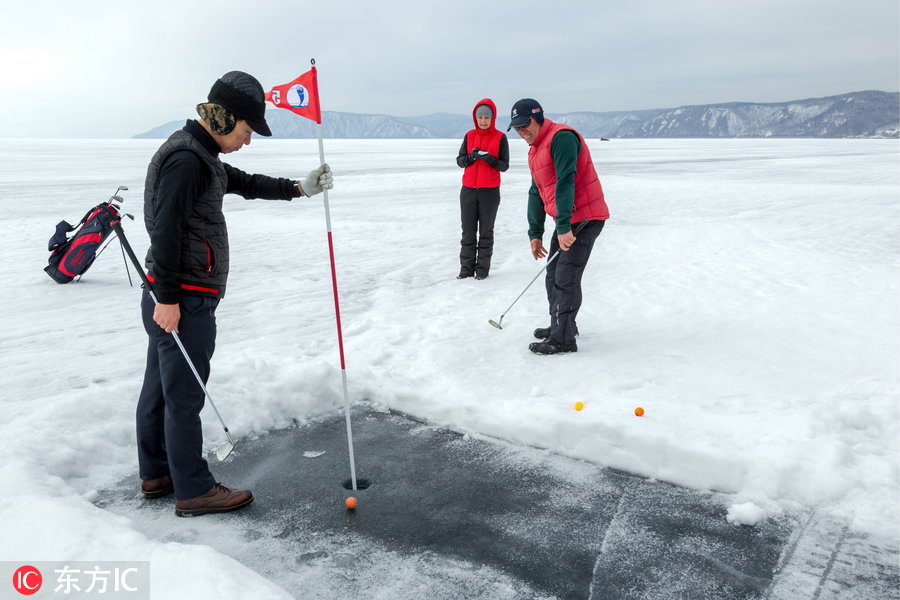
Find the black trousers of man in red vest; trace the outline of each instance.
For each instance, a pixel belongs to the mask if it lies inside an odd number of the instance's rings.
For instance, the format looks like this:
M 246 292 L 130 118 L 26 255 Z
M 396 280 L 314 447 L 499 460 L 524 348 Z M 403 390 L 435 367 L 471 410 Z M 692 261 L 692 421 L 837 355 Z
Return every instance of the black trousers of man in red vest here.
M 595 241 L 604 227 L 605 221 L 596 220 L 588 222 L 579 232 L 574 243 L 547 267 L 545 282 L 551 319 L 550 332 L 550 339 L 558 345 L 566 347 L 575 346 L 575 337 L 577 333 L 576 317 L 582 302 L 581 282 L 584 271 L 590 257 Z M 550 241 L 549 256 L 553 256 L 559 249 L 558 237 L 555 231 Z

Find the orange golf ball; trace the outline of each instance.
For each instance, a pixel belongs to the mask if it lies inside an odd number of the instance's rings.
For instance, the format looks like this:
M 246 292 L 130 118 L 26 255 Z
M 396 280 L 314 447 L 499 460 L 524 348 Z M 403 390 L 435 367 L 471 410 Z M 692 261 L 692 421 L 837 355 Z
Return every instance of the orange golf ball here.
M 355 509 L 357 505 L 357 501 L 355 497 L 349 497 L 345 500 L 345 504 L 347 508 L 347 509 L 351 510 Z
M 574 409 L 577 411 L 581 411 L 584 407 L 584 403 L 580 401 L 579 401 L 574 404 Z
M 636 407 L 634 411 L 634 414 L 639 417 L 643 416 L 645 411 L 642 407 Z

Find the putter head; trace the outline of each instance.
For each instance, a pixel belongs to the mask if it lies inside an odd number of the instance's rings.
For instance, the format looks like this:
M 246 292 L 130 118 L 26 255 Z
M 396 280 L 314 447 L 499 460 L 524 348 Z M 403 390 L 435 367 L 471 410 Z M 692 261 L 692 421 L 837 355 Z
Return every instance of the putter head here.
M 229 441 L 215 449 L 215 454 L 217 459 L 222 462 L 231 454 L 235 447 L 233 442 L 229 440 Z
M 489 319 L 489 324 L 498 329 L 501 329 L 502 331 L 502 327 L 500 323 L 496 321 Z

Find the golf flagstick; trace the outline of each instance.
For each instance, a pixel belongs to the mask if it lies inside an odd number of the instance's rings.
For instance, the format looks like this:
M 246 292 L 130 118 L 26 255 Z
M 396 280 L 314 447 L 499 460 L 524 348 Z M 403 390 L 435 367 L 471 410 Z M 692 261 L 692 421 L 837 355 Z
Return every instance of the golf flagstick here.
M 327 188 L 323 192 L 323 197 L 326 220 L 327 237 L 331 269 L 339 352 L 340 358 L 345 417 L 350 465 L 352 490 L 357 491 L 357 484 L 350 412 L 350 407 L 341 324 L 338 289 L 337 283 L 328 193 Z M 316 122 L 316 126 L 320 164 L 325 164 L 321 117 Z M 314 97 L 319 101 L 315 60 L 311 58 L 311 66 Z
M 266 101 L 272 102 L 276 107 L 285 109 L 316 122 L 316 127 L 320 160 L 321 165 L 325 164 L 321 122 L 321 113 L 315 60 L 311 59 L 311 69 L 288 83 L 275 86 L 265 94 Z M 350 415 L 350 406 L 344 354 L 337 282 L 334 255 L 328 194 L 328 190 L 323 190 L 323 195 L 327 229 L 327 236 L 332 278 L 336 320 L 341 367 L 345 416 L 350 464 L 352 490 L 357 491 L 357 484 Z M 367 482 L 363 481 L 363 488 L 367 487 Z
M 181 340 L 177 332 L 174 329 L 171 333 L 177 345 L 205 395 L 223 428 L 228 441 L 215 449 L 216 456 L 219 461 L 224 461 L 233 451 L 235 444 L 226 425 L 195 366 Z M 127 253 L 152 300 L 155 305 L 159 303 L 157 298 L 139 260 L 136 256 L 124 233 L 120 219 L 111 224 L 122 245 L 123 249 Z

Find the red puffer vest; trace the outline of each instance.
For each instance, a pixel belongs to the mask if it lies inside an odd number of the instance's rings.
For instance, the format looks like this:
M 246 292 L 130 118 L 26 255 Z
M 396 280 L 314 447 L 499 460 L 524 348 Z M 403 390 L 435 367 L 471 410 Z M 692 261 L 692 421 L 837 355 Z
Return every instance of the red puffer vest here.
M 556 208 L 555 197 L 557 177 L 551 153 L 551 145 L 553 138 L 559 131 L 566 130 L 575 132 L 581 143 L 581 149 L 576 164 L 574 208 L 570 222 L 574 223 L 586 220 L 605 220 L 609 218 L 609 213 L 600 181 L 594 168 L 589 149 L 582 136 L 572 128 L 545 118 L 537 137 L 529 150 L 528 163 L 533 178 L 544 204 L 545 212 L 552 217 L 556 218 Z
M 479 101 L 473 109 L 472 116 L 475 123 L 475 129 L 468 131 L 466 138 L 466 148 L 469 153 L 476 147 L 496 157 L 499 153 L 500 143 L 503 133 L 496 129 L 495 124 L 497 111 L 494 103 L 489 97 Z M 462 184 L 467 187 L 474 188 L 498 188 L 501 182 L 500 173 L 484 161 L 479 160 L 464 169 Z M 480 105 L 486 105 L 491 109 L 492 113 L 491 123 L 489 129 L 482 129 L 478 128 L 475 112 Z

